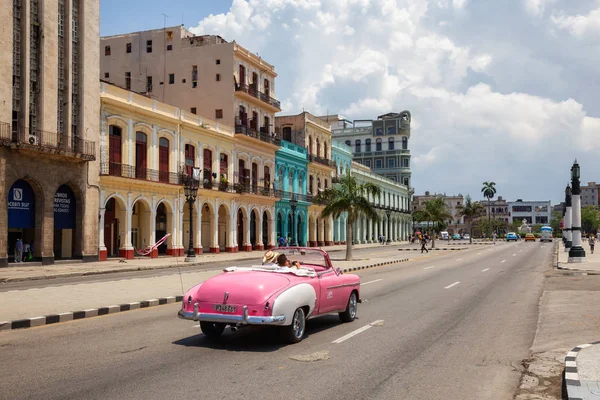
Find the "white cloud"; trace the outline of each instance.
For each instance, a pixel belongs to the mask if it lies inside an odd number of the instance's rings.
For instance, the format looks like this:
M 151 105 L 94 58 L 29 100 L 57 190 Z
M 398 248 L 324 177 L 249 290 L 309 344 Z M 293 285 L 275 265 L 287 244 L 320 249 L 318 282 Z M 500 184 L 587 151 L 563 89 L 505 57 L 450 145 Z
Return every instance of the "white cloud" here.
M 575 156 L 582 162 L 596 163 L 595 152 L 600 151 L 600 120 L 587 114 L 590 104 L 582 101 L 581 96 L 593 83 L 584 79 L 596 79 L 596 63 L 590 57 L 568 58 L 563 54 L 576 46 L 576 42 L 560 42 L 548 33 L 556 26 L 579 38 L 600 31 L 600 10 L 573 16 L 556 7 L 570 4 L 565 0 L 507 0 L 491 12 L 481 15 L 475 1 L 451 0 L 234 0 L 229 13 L 207 16 L 192 30 L 196 33 L 217 33 L 229 40 L 234 40 L 273 63 L 279 75 L 275 89 L 286 114 L 304 110 L 316 113 L 341 113 L 350 118 L 372 118 L 391 111 L 410 110 L 413 116 L 410 144 L 412 156 L 413 184 L 418 192 L 423 190 L 471 193 L 478 198 L 480 182 L 491 179 L 498 182 L 499 194 L 507 198 L 558 199 L 563 188 L 553 188 L 557 174 L 568 176 L 568 164 Z M 554 73 L 565 81 L 556 86 L 551 78 Z

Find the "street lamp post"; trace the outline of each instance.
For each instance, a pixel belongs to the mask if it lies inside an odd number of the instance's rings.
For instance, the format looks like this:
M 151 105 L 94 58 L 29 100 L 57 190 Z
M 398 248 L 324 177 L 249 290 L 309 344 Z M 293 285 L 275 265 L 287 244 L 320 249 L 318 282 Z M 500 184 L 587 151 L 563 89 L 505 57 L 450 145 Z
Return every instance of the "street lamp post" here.
M 565 212 L 564 221 L 565 243 L 565 247 L 564 251 L 568 252 L 572 246 L 571 226 L 572 208 L 572 196 L 570 184 L 566 186 L 565 193 Z
M 193 205 L 196 200 L 198 188 L 198 182 L 193 176 L 189 176 L 185 179 L 184 188 L 184 192 L 186 199 L 186 201 L 189 205 L 189 245 L 187 255 L 184 262 L 191 262 L 195 261 L 195 253 L 193 245 Z
M 573 245 L 569 251 L 568 263 L 582 263 L 586 262 L 586 258 L 585 251 L 582 246 L 581 229 L 581 202 L 580 195 L 581 191 L 580 186 L 580 167 L 576 160 L 571 169 L 572 203 L 571 227 L 572 237 L 572 241 Z
M 390 229 L 390 222 L 391 210 L 390 206 L 388 206 L 385 212 L 386 212 L 387 218 L 387 241 L 385 242 L 389 243 L 391 242 L 390 235 L 391 230 Z
M 298 202 L 294 193 L 292 197 L 289 202 L 290 206 L 292 210 L 292 246 L 298 246 L 297 240 L 296 237 L 297 233 L 296 222 L 296 211 L 298 203 Z

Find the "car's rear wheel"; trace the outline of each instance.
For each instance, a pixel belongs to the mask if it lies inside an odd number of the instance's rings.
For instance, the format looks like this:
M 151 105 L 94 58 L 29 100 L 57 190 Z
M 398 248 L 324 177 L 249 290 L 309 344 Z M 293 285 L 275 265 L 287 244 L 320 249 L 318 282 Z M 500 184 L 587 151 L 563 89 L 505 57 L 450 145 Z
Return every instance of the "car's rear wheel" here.
M 358 301 L 356 292 L 353 291 L 350 296 L 348 300 L 347 306 L 344 312 L 339 313 L 339 316 L 342 322 L 352 322 L 356 317 L 357 309 L 357 305 Z
M 293 314 L 292 323 L 288 326 L 284 326 L 284 334 L 286 341 L 292 343 L 296 343 L 300 342 L 303 338 L 305 333 L 306 321 L 306 317 L 305 312 L 303 308 L 297 308 Z
M 202 333 L 209 338 L 216 338 L 220 337 L 224 330 L 227 324 L 221 323 L 217 323 L 205 321 L 201 321 L 200 326 Z

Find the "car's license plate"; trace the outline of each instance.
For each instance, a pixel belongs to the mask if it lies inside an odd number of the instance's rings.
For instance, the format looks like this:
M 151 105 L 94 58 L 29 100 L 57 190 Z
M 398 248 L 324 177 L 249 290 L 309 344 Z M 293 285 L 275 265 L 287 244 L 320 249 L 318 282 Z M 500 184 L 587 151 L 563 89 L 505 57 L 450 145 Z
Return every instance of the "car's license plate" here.
M 217 311 L 229 313 L 235 313 L 237 308 L 236 306 L 221 304 L 215 304 L 213 307 L 214 310 Z

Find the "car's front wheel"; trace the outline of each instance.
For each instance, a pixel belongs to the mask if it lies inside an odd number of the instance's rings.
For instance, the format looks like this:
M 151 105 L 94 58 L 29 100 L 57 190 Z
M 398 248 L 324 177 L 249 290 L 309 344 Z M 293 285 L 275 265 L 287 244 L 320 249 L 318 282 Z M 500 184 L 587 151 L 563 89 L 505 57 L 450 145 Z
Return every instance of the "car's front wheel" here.
M 227 324 L 221 323 L 217 323 L 205 321 L 201 321 L 200 326 L 202 333 L 209 338 L 218 338 L 223 332 Z
M 339 316 L 342 322 L 352 322 L 356 317 L 357 309 L 357 305 L 358 301 L 356 292 L 352 292 L 350 296 L 348 301 L 347 306 L 344 312 L 339 313 Z
M 284 333 L 286 341 L 292 343 L 296 343 L 300 342 L 303 338 L 305 333 L 306 321 L 306 317 L 305 312 L 303 308 L 297 308 L 293 314 L 292 323 L 288 326 L 284 326 Z

